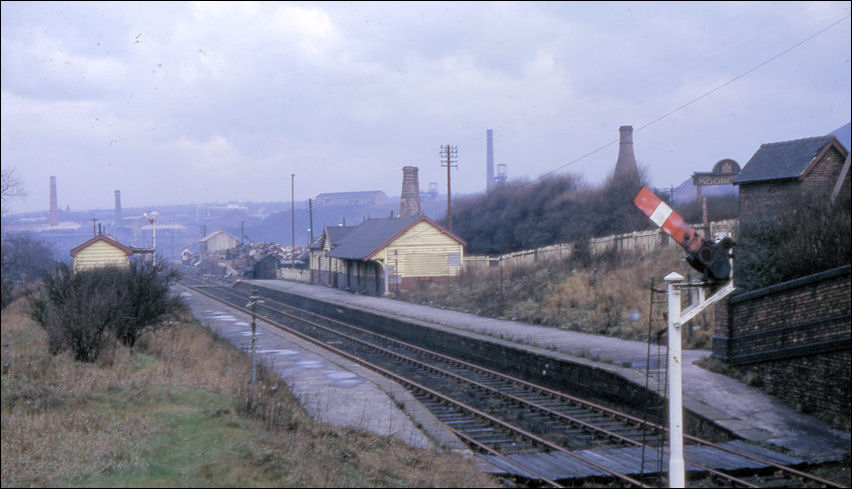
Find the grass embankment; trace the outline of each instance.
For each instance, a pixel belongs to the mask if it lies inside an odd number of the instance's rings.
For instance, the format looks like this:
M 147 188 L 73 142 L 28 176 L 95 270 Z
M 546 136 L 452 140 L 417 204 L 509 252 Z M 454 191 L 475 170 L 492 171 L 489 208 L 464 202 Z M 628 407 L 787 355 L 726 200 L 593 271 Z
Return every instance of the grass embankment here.
M 683 252 L 678 246 L 646 253 L 607 254 L 584 266 L 571 259 L 540 262 L 532 265 L 494 267 L 466 272 L 449 284 L 426 286 L 400 294 L 403 300 L 478 314 L 487 317 L 515 320 L 569 330 L 641 341 L 647 341 L 651 278 L 655 280 L 655 288 L 664 289 L 661 278 L 673 271 L 696 278 L 700 275 L 685 263 Z M 685 333 L 685 346 L 689 348 L 711 348 L 714 311 L 709 309 L 692 320 Z M 657 312 L 666 310 L 664 303 Z
M 191 320 L 145 335 L 133 353 L 119 346 L 97 363 L 77 363 L 69 354 L 49 355 L 43 330 L 26 316 L 21 300 L 2 312 L 3 365 L 2 401 L 2 486 L 61 486 L 214 487 L 278 486 L 301 487 L 462 487 L 496 487 L 495 480 L 477 471 L 470 460 L 456 455 L 413 448 L 397 440 L 351 429 L 335 427 L 310 419 L 284 385 L 262 372 L 260 383 L 268 387 L 254 396 L 245 384 L 250 366 L 246 356 Z

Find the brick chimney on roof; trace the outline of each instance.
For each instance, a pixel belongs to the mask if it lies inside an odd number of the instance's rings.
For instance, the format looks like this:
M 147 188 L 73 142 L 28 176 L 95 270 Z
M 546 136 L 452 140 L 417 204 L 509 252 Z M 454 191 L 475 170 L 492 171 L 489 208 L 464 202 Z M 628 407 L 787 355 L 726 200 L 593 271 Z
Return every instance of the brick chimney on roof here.
M 400 203 L 399 217 L 416 216 L 421 215 L 419 182 L 418 177 L 419 168 L 411 166 L 405 166 L 403 169 L 403 179 Z
M 633 130 L 632 126 L 620 126 L 620 143 L 618 156 L 615 169 L 615 177 L 619 179 L 624 178 L 629 179 L 638 183 L 639 177 L 638 167 L 634 156 L 633 143 Z

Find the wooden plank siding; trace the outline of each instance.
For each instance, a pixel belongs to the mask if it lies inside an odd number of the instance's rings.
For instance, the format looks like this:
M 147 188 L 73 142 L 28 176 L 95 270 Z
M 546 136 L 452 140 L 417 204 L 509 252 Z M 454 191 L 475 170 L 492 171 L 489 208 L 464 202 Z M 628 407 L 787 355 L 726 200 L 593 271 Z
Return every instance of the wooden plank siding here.
M 79 250 L 74 257 L 74 263 L 73 267 L 75 272 L 91 269 L 109 266 L 129 267 L 130 263 L 129 256 L 126 251 L 112 245 L 104 241 L 97 241 Z
M 374 259 L 381 261 L 387 265 L 392 266 L 400 279 L 416 277 L 420 278 L 454 276 L 460 273 L 464 257 L 463 245 L 438 229 L 426 222 L 420 222 L 404 233 L 375 255 Z

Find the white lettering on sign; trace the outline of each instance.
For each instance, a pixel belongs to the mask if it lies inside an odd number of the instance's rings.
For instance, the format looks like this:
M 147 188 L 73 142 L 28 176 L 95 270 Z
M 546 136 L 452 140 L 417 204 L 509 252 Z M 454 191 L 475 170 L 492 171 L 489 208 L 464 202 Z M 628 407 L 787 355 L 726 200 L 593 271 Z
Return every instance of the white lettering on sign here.
M 694 185 L 708 186 L 711 185 L 731 185 L 734 175 L 720 176 L 715 176 L 703 175 L 701 176 L 694 176 Z

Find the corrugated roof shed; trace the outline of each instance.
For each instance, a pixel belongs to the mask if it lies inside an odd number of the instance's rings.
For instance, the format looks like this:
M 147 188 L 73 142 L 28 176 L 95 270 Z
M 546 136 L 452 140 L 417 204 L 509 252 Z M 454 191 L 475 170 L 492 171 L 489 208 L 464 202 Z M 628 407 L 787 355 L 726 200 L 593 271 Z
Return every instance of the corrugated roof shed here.
M 824 148 L 834 140 L 838 147 L 843 148 L 833 135 L 824 136 L 774 143 L 763 144 L 753 156 L 738 175 L 734 178 L 733 183 L 738 185 L 763 181 L 793 179 L 801 177 L 810 166 L 815 157 L 819 155 Z

